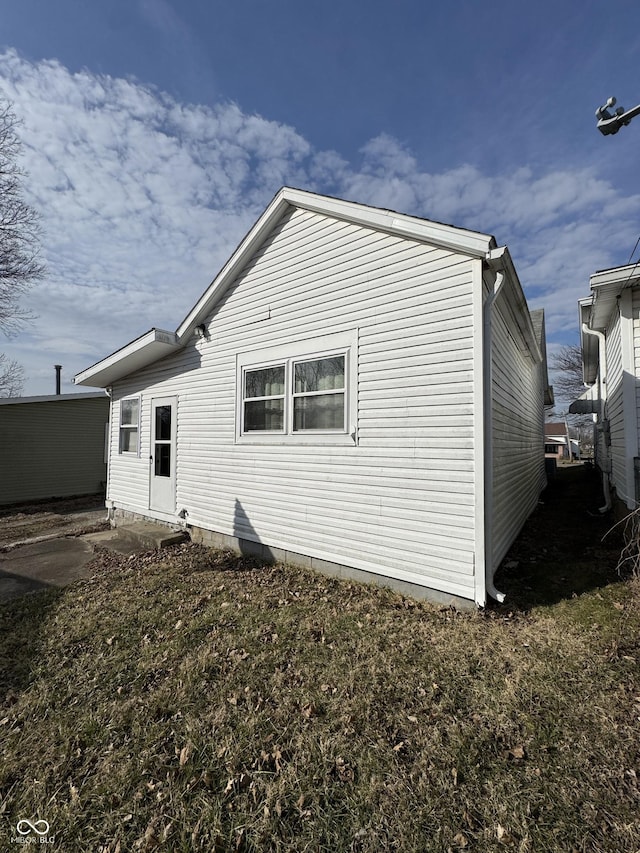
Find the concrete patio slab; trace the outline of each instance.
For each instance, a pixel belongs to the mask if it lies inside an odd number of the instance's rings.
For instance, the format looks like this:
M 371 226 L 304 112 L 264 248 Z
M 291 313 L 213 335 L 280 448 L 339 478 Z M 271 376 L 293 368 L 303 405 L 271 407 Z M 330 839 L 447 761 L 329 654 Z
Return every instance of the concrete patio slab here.
M 75 538 L 62 538 L 19 546 L 0 554 L 0 602 L 53 586 L 58 587 L 66 586 L 76 580 L 90 575 L 90 571 L 86 568 L 94 553 L 90 544 Z

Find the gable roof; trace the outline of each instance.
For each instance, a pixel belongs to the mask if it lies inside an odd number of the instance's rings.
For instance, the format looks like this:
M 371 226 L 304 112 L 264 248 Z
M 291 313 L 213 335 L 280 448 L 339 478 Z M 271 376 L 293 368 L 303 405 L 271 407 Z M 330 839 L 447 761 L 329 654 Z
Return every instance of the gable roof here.
M 544 427 L 544 433 L 545 437 L 567 437 L 567 428 L 565 423 L 557 423 L 545 422 Z
M 475 258 L 485 258 L 498 246 L 493 236 L 405 214 L 291 188 L 285 186 L 275 196 L 264 212 L 244 238 L 201 297 L 174 332 L 152 329 L 126 346 L 76 375 L 74 384 L 103 387 L 185 346 L 198 326 L 202 323 L 236 277 L 290 209 L 295 207 L 429 244 L 433 244 Z

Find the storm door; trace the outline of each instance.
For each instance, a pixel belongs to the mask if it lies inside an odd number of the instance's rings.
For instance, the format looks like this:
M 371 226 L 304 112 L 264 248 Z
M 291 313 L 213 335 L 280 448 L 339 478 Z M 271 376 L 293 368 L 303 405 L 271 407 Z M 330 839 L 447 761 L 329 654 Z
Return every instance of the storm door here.
M 151 424 L 150 486 L 150 508 L 166 513 L 175 514 L 176 472 L 176 431 L 177 397 L 172 397 L 152 399 Z

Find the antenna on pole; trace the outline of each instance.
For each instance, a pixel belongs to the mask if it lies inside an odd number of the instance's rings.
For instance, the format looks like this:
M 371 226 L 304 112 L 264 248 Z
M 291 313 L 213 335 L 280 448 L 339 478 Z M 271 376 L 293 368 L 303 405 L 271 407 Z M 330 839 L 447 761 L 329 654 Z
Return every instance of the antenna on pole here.
M 634 117 L 640 114 L 640 104 L 626 112 L 622 106 L 617 107 L 613 113 L 611 111 L 617 102 L 615 97 L 611 96 L 604 105 L 596 109 L 597 127 L 603 135 L 607 135 L 616 134 L 623 125 L 628 125 Z

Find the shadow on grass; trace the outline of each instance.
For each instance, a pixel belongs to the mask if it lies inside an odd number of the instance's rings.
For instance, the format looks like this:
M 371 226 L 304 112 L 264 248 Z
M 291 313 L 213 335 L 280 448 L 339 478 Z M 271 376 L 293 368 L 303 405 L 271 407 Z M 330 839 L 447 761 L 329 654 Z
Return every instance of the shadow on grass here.
M 530 517 L 496 574 L 495 583 L 497 588 L 506 593 L 507 599 L 505 606 L 511 609 L 527 610 L 534 606 L 549 605 L 585 592 L 603 587 L 620 580 L 616 566 L 623 546 L 621 524 L 616 528 L 612 513 L 600 514 L 599 509 L 604 503 L 600 473 L 581 464 L 559 467 L 556 477 L 543 492 L 539 506 Z
M 62 589 L 49 587 L 40 592 L 35 592 L 4 602 L 0 604 L 0 717 L 4 710 L 16 702 L 20 693 L 32 682 L 34 664 L 45 638 L 44 634 L 51 610 L 55 607 L 58 600 L 64 593 Z

